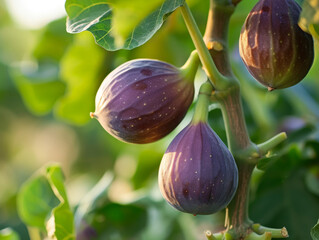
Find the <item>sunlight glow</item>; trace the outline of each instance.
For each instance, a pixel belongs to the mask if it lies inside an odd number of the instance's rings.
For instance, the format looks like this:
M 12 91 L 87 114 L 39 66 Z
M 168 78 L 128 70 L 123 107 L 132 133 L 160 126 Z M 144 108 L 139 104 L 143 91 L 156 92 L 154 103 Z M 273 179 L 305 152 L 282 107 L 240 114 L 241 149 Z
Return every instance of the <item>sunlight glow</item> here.
M 6 0 L 6 4 L 10 13 L 12 17 L 17 23 L 23 27 L 31 29 L 37 29 L 42 27 L 51 21 L 66 15 L 64 7 L 65 0 Z

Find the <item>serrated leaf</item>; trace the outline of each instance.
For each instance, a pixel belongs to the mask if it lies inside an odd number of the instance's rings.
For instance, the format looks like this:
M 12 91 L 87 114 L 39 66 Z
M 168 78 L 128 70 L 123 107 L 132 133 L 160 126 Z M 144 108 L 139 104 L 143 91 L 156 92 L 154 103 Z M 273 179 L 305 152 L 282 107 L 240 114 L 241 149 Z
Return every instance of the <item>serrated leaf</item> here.
M 19 240 L 20 238 L 19 236 L 15 231 L 10 228 L 7 228 L 0 230 L 0 240 Z
M 317 223 L 311 230 L 311 234 L 312 240 L 319 240 L 319 219 Z
M 74 232 L 73 215 L 68 202 L 64 185 L 64 179 L 62 171 L 60 167 L 55 164 L 44 169 L 37 173 L 26 182 L 23 185 L 18 195 L 17 203 L 18 207 L 18 211 L 21 218 L 27 225 L 38 228 L 47 234 L 50 239 L 64 240 L 69 239 L 75 239 Z
M 309 32 L 315 37 L 318 39 L 319 34 L 319 0 L 304 0 L 302 6 L 302 11 L 300 16 L 299 25 L 303 30 Z
M 153 36 L 162 25 L 168 15 L 184 3 L 184 0 L 165 0 L 155 11 L 151 12 L 151 10 L 161 1 L 157 0 L 147 4 L 144 0 L 145 7 L 141 7 L 142 1 L 138 1 L 139 5 L 134 5 L 136 1 L 132 1 L 129 5 L 123 9 L 122 4 L 128 1 L 127 0 L 123 0 L 116 3 L 110 3 L 109 1 L 95 0 L 67 0 L 65 6 L 68 14 L 67 27 L 67 31 L 71 33 L 78 33 L 86 30 L 91 32 L 94 36 L 97 43 L 104 48 L 112 51 L 120 49 L 133 49 L 143 44 Z M 132 20 L 127 20 L 136 8 L 140 8 L 138 12 Z M 115 6 L 114 10 L 110 7 L 109 3 Z M 130 15 L 122 19 L 125 14 Z M 115 42 L 120 43 L 120 45 L 116 45 Z M 146 7 L 147 11 L 142 11 Z
M 11 74 L 12 77 L 25 104 L 32 113 L 42 115 L 48 113 L 52 109 L 58 98 L 64 94 L 65 90 L 65 84 L 59 80 L 58 72 L 58 68 L 56 64 L 52 63 L 46 63 L 39 65 L 38 69 L 31 72 L 26 73 L 20 68 L 16 68 L 12 69 Z
M 104 51 L 91 41 L 91 36 L 87 33 L 82 33 L 77 35 L 74 42 L 70 47 L 61 60 L 60 65 L 60 73 L 61 77 L 67 86 L 67 93 L 60 99 L 56 106 L 55 113 L 59 117 L 75 124 L 84 124 L 90 120 L 89 113 L 94 111 L 94 101 L 96 92 L 99 84 L 103 80 L 104 76 L 99 76 L 104 72 L 101 68 L 107 69 L 107 66 L 103 66 L 105 54 L 105 51 Z

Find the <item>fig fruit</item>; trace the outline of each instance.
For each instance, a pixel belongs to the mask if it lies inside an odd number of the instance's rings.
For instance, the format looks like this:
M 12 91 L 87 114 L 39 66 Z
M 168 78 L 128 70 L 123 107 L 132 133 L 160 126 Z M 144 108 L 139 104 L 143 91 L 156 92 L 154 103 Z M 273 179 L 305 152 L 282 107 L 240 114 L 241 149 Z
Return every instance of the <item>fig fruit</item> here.
M 270 90 L 290 87 L 301 81 L 306 75 L 312 65 L 314 56 L 313 41 L 312 36 L 304 31 L 298 26 L 299 16 L 302 8 L 293 0 L 260 0 L 253 8 L 247 17 L 244 24 L 240 35 L 239 48 L 242 59 L 251 74 L 256 79 Z
M 98 91 L 96 97 L 96 110 L 91 116 L 96 117 L 105 130 L 115 137 L 125 142 L 136 143 L 148 143 L 153 142 L 165 136 L 169 133 L 181 122 L 193 100 L 194 94 L 194 86 L 193 82 L 198 65 L 198 54 L 194 52 L 184 66 L 179 69 L 170 64 L 161 61 L 148 59 L 139 59 L 130 61 L 121 65 L 114 70 L 105 78 Z
M 214 213 L 226 207 L 233 197 L 236 191 L 238 183 L 238 170 L 234 158 L 228 149 L 219 137 L 210 127 L 205 119 L 205 114 L 202 110 L 206 107 L 206 115 L 208 108 L 208 104 L 206 104 L 204 99 L 208 97 L 200 94 L 192 122 L 177 135 L 170 144 L 164 155 L 160 165 L 159 174 L 159 185 L 162 195 L 169 204 L 178 210 L 196 215 L 201 214 L 205 215 Z M 204 117 L 195 117 L 199 111 Z

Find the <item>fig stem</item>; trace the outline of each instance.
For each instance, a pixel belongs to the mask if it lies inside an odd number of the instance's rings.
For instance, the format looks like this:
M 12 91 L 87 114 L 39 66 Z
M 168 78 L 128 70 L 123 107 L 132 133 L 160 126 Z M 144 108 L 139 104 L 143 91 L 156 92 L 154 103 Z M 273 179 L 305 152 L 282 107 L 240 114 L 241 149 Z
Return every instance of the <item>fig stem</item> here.
M 269 151 L 281 143 L 288 138 L 285 132 L 283 132 L 276 135 L 270 139 L 266 141 L 263 143 L 257 145 L 257 146 L 261 155 L 262 156 L 268 153 L 268 151 Z
M 230 78 L 227 78 L 220 73 L 217 69 L 205 44 L 202 36 L 195 21 L 189 8 L 185 0 L 183 7 L 180 7 L 183 18 L 190 35 L 197 50 L 200 59 L 204 67 L 206 73 L 209 78 L 215 89 L 222 90 L 226 89 L 230 86 L 231 82 L 232 82 Z
M 258 234 L 254 232 L 252 232 L 244 239 L 247 240 L 271 240 L 272 238 L 272 234 L 270 232 L 266 232 L 261 235 Z
M 201 122 L 206 122 L 208 118 L 208 109 L 210 102 L 210 98 L 213 88 L 213 86 L 207 81 L 201 85 L 198 96 L 198 99 L 195 107 L 195 111 L 193 116 L 192 123 L 195 124 Z
M 219 239 L 215 237 L 210 231 L 206 231 L 205 234 L 205 235 L 207 239 L 208 240 L 217 240 Z
M 289 237 L 287 229 L 284 227 L 280 229 L 270 228 L 262 226 L 259 224 L 253 224 L 252 226 L 252 230 L 257 233 L 259 234 L 263 234 L 267 232 L 271 233 L 273 239 L 274 238 L 287 238 Z
M 226 231 L 223 237 L 223 240 L 233 240 L 233 239 L 232 235 L 227 232 Z
M 198 54 L 196 50 L 195 50 L 193 51 L 192 51 L 188 59 L 184 65 L 180 68 L 181 73 L 184 77 L 184 79 L 185 79 L 191 83 L 193 83 L 195 78 L 195 77 L 199 64 L 200 63 Z

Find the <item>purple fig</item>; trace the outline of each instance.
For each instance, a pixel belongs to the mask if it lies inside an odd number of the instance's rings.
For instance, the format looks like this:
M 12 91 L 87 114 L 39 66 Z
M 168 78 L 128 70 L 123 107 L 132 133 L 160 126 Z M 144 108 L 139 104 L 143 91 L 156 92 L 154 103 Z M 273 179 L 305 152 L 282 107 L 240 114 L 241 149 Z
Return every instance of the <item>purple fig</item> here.
M 247 17 L 241 32 L 239 44 L 240 54 L 249 71 L 256 79 L 270 90 L 290 87 L 298 83 L 305 77 L 312 65 L 314 56 L 313 41 L 312 36 L 301 29 L 298 24 L 301 7 L 293 0 L 260 0 L 254 7 Z
M 96 98 L 96 109 L 92 116 L 96 117 L 105 130 L 115 137 L 125 142 L 136 143 L 148 143 L 153 142 L 165 136 L 169 133 L 181 122 L 193 100 L 194 92 L 194 86 L 193 82 L 198 64 L 198 56 L 195 51 L 184 66 L 180 69 L 161 61 L 146 59 L 139 59 L 130 61 L 123 64 L 110 73 L 103 82 L 98 91 Z
M 159 174 L 159 186 L 163 196 L 169 204 L 178 210 L 196 215 L 199 214 L 212 214 L 226 207 L 233 197 L 237 188 L 238 182 L 238 170 L 234 158 L 228 149 L 219 137 L 211 128 L 205 119 L 208 111 L 208 104 L 202 104 L 207 95 L 200 95 L 192 122 L 175 137 L 164 154 L 160 167 Z M 206 108 L 206 112 L 201 111 Z M 198 117 L 198 113 L 203 115 Z

